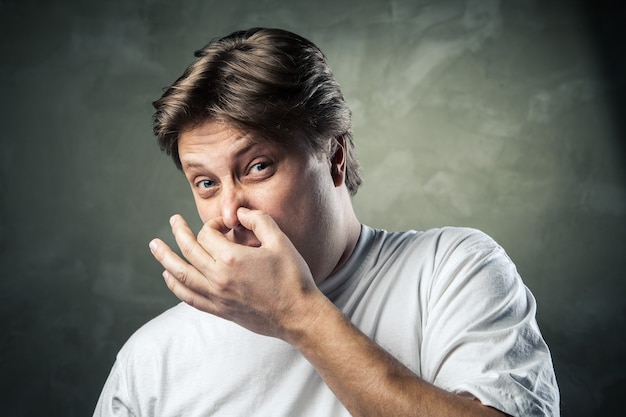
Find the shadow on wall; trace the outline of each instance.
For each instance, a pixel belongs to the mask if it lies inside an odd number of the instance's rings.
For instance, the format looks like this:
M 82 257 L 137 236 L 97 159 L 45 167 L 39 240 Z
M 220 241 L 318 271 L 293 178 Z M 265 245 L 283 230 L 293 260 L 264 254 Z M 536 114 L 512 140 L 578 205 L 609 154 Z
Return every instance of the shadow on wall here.
M 615 140 L 619 142 L 615 144 L 620 153 L 622 167 L 626 166 L 626 116 L 626 56 L 624 46 L 626 42 L 626 6 L 623 2 L 606 0 L 586 1 L 585 12 L 592 42 L 597 54 L 597 59 L 604 76 L 606 84 L 611 86 L 608 96 L 610 103 L 610 119 L 614 124 L 616 131 Z M 621 378 L 603 389 L 604 398 L 600 407 L 596 412 L 596 416 L 616 415 L 624 411 L 623 398 L 626 391 L 626 377 Z M 626 177 L 621 180 L 626 184 Z
M 626 43 L 626 4 L 615 0 L 590 1 L 586 1 L 585 14 L 588 20 L 588 25 L 591 39 L 597 52 L 597 56 L 607 84 L 612 86 L 609 96 L 611 103 L 610 109 L 612 121 L 615 123 L 618 133 L 615 137 L 620 139 L 618 145 L 621 152 L 623 164 L 626 165 L 626 142 L 623 138 L 626 133 L 626 55 L 624 47 Z

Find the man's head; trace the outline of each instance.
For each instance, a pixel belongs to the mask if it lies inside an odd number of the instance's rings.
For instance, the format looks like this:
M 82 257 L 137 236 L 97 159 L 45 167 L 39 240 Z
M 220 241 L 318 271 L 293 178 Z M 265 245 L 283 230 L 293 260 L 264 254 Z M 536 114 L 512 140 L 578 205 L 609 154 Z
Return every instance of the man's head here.
M 162 149 L 172 156 L 177 166 L 181 168 L 178 152 L 178 140 L 181 134 L 209 120 L 225 123 L 244 132 L 249 131 L 267 140 L 282 143 L 305 137 L 311 149 L 319 155 L 329 157 L 333 155 L 338 138 L 343 138 L 346 156 L 346 185 L 350 193 L 354 196 L 362 180 L 352 138 L 350 111 L 321 51 L 312 42 L 285 30 L 256 28 L 245 31 L 239 31 L 211 43 L 195 53 L 197 59 L 173 85 L 155 102 L 154 129 Z

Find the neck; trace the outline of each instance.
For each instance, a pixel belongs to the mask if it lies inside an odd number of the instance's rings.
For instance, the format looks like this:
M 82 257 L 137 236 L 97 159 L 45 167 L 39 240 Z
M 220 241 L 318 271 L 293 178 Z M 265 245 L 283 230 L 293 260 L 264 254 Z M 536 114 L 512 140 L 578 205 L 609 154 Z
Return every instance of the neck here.
M 353 221 L 351 223 L 346 236 L 346 242 L 345 249 L 339 261 L 334 269 L 331 274 L 339 270 L 346 262 L 352 254 L 360 236 L 361 230 L 361 225 L 355 216 Z
M 361 225 L 354 212 L 351 204 L 349 204 L 345 214 L 342 218 L 343 220 L 337 229 L 336 237 L 340 243 L 341 253 L 336 264 L 330 273 L 326 274 L 320 279 L 315 279 L 318 285 L 331 275 L 335 273 L 345 264 L 352 254 L 355 248 L 361 233 Z

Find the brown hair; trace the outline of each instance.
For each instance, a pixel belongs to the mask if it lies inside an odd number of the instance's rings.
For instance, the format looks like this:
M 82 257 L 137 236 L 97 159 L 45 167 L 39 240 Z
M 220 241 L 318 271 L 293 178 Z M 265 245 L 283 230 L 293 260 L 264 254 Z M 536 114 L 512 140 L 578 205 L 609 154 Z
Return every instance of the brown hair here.
M 344 138 L 346 157 L 346 185 L 351 194 L 355 194 L 362 181 L 351 132 L 351 113 L 320 49 L 310 41 L 296 34 L 278 29 L 255 28 L 236 32 L 210 43 L 195 53 L 196 59 L 154 105 L 153 127 L 161 148 L 171 156 L 179 169 L 181 165 L 178 153 L 179 134 L 209 119 L 225 122 L 244 131 L 252 131 L 271 141 L 286 142 L 297 133 L 304 133 L 311 147 L 320 154 L 330 151 L 331 156 L 339 138 Z

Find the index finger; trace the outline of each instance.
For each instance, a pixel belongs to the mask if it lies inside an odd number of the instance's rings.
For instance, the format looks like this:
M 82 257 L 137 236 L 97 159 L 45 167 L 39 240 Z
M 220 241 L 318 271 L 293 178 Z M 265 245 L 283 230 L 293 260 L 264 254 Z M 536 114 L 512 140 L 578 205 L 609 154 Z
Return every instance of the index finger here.
M 197 240 L 198 244 L 216 261 L 219 257 L 223 260 L 234 251 L 241 250 L 249 247 L 232 241 L 227 237 L 227 233 L 232 229 L 224 225 L 221 217 L 217 217 L 209 220 L 205 223 L 198 235 Z
M 196 237 L 186 221 L 181 215 L 177 214 L 170 217 L 170 224 L 176 241 L 184 257 L 199 270 L 205 271 L 216 261 L 197 240 Z

